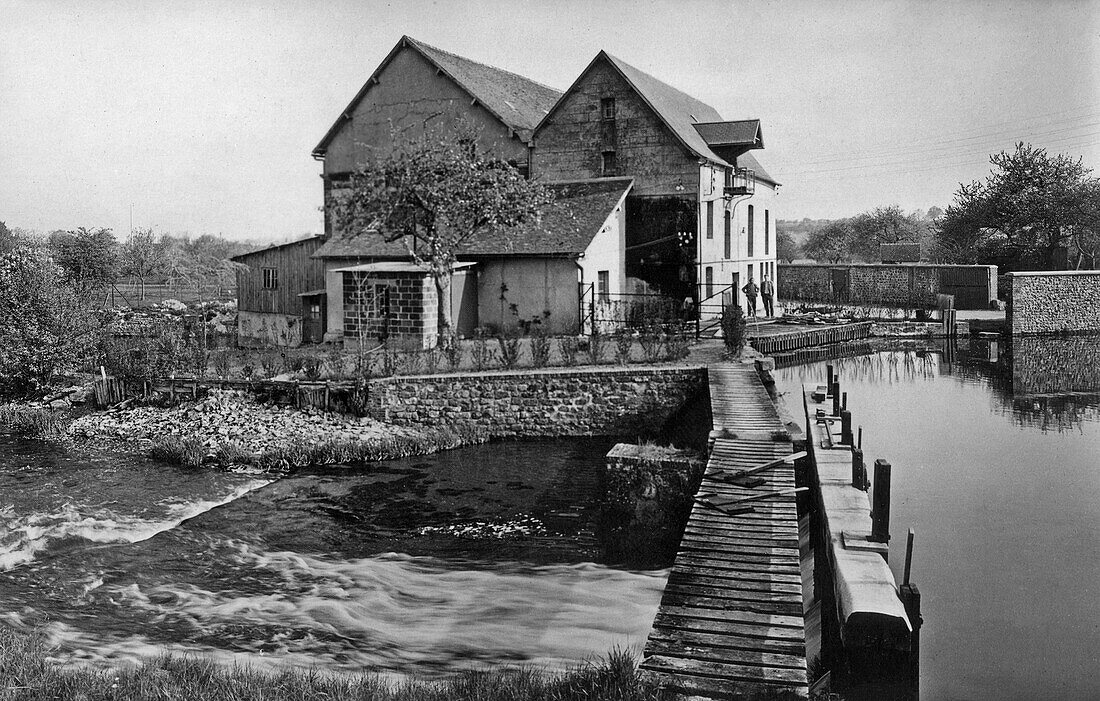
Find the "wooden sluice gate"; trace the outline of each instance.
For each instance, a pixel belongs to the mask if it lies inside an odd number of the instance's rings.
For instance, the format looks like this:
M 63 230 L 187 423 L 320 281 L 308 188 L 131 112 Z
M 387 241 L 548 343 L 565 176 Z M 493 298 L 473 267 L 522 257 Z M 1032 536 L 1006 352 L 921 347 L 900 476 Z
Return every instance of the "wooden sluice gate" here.
M 815 599 L 822 601 L 822 652 L 824 665 L 843 676 L 849 686 L 884 680 L 907 698 L 916 698 L 919 672 L 920 592 L 909 580 L 914 533 L 908 532 L 904 583 L 899 587 L 888 564 L 890 535 L 889 522 L 891 466 L 886 460 L 875 460 L 873 483 L 868 474 L 861 447 L 862 429 L 856 434 L 846 397 L 830 370 L 824 385 L 803 385 L 813 500 L 811 523 L 815 545 Z M 869 500 L 868 488 L 874 486 Z
M 713 448 L 646 646 L 641 670 L 665 688 L 693 698 L 805 698 L 809 697 L 799 544 L 792 443 L 753 364 L 725 363 L 708 368 L 713 421 Z
M 869 338 L 872 331 L 872 322 L 866 321 L 835 326 L 750 337 L 749 342 L 753 348 L 763 354 L 772 354 L 786 352 L 811 347 Z

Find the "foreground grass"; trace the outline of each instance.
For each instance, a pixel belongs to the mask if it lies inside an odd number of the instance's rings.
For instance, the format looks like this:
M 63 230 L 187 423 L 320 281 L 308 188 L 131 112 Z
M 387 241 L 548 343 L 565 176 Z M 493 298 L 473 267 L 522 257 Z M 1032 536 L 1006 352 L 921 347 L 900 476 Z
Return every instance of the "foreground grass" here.
M 9 431 L 13 434 L 53 441 L 60 441 L 64 439 L 68 427 L 72 420 L 68 412 L 55 410 L 44 407 L 35 407 L 18 404 L 0 404 L 0 429 Z
M 46 662 L 49 651 L 42 636 L 0 629 L 0 701 L 51 699 L 82 701 L 143 701 L 149 699 L 176 700 L 241 701 L 249 698 L 270 701 L 466 701 L 570 701 L 574 700 L 647 701 L 668 698 L 652 686 L 640 682 L 631 655 L 621 651 L 611 652 L 606 661 L 559 674 L 527 669 L 468 672 L 440 682 L 407 682 L 394 684 L 372 675 L 345 677 L 310 671 L 262 672 L 239 666 L 222 666 L 203 658 L 164 656 L 136 667 L 117 670 L 65 669 Z

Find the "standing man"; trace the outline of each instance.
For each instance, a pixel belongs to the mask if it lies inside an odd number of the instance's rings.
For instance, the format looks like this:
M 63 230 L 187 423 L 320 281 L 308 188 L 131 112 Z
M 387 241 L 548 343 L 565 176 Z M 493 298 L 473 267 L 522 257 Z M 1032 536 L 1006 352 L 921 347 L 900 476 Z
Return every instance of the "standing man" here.
M 748 283 L 742 288 L 742 292 L 746 295 L 748 311 L 747 317 L 756 317 L 756 300 L 759 290 L 752 277 L 750 277 Z
M 766 317 L 774 317 L 773 306 L 774 284 L 765 273 L 761 286 L 761 293 L 763 305 Z

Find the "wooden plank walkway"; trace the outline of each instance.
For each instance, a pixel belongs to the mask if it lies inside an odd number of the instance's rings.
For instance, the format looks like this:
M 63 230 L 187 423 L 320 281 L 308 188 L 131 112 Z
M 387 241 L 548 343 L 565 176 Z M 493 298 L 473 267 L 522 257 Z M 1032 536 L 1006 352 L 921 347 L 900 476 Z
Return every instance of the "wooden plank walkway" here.
M 695 698 L 736 699 L 788 690 L 790 698 L 808 698 L 802 588 L 799 564 L 798 519 L 793 494 L 753 503 L 754 512 L 731 515 L 698 501 L 693 508 L 644 653 L 641 669 L 665 688 Z M 725 363 L 709 367 L 710 389 L 715 440 L 707 471 L 746 469 L 793 453 L 790 440 L 776 440 L 772 435 L 784 426 L 753 365 Z M 766 481 L 754 489 L 730 484 L 711 474 L 704 477 L 699 492 L 741 498 L 794 487 L 794 465 L 784 464 L 756 475 Z

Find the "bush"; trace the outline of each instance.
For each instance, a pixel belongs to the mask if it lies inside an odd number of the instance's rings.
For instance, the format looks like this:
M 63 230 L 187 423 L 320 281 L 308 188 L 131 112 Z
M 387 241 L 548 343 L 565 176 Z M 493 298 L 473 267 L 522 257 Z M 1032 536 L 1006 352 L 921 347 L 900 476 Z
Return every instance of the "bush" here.
M 681 330 L 675 330 L 666 339 L 666 344 L 667 355 L 670 360 L 679 360 L 687 357 L 690 353 L 690 339 L 688 335 Z
M 589 362 L 594 365 L 601 362 L 603 351 L 602 349 L 604 340 L 603 335 L 598 332 L 598 330 L 594 330 L 594 332 L 589 336 L 587 349 Z
M 475 331 L 474 341 L 471 353 L 475 369 L 480 372 L 488 368 L 494 362 L 494 353 L 488 346 L 488 333 L 486 329 L 482 327 L 478 327 Z
M 662 348 L 665 343 L 664 335 L 658 326 L 650 325 L 639 335 L 639 340 L 645 361 L 649 363 L 660 361 Z
M 624 328 L 616 335 L 615 344 L 615 358 L 617 363 L 621 365 L 629 364 L 631 352 L 634 342 L 634 337 L 632 331 Z
M 67 437 L 67 430 L 72 421 L 71 417 L 67 412 L 54 410 L 44 407 L 31 407 L 8 404 L 0 406 L 0 425 L 5 427 L 14 434 L 21 435 L 53 441 L 60 441 Z
M 576 365 L 579 352 L 581 348 L 581 343 L 579 338 L 575 336 L 567 336 L 558 339 L 559 351 L 564 365 L 571 367 Z
M 551 340 L 546 334 L 540 325 L 536 325 L 532 332 L 530 343 L 533 367 L 540 368 L 545 367 L 549 364 L 551 351 Z
M 724 344 L 728 352 L 732 355 L 739 354 L 745 342 L 745 330 L 746 324 L 743 312 L 739 304 L 731 304 L 724 307 L 721 318 L 721 326 Z
M 505 368 L 510 369 L 514 368 L 518 364 L 520 349 L 520 337 L 514 334 L 505 332 L 497 335 L 497 339 L 500 351 L 500 358 Z

